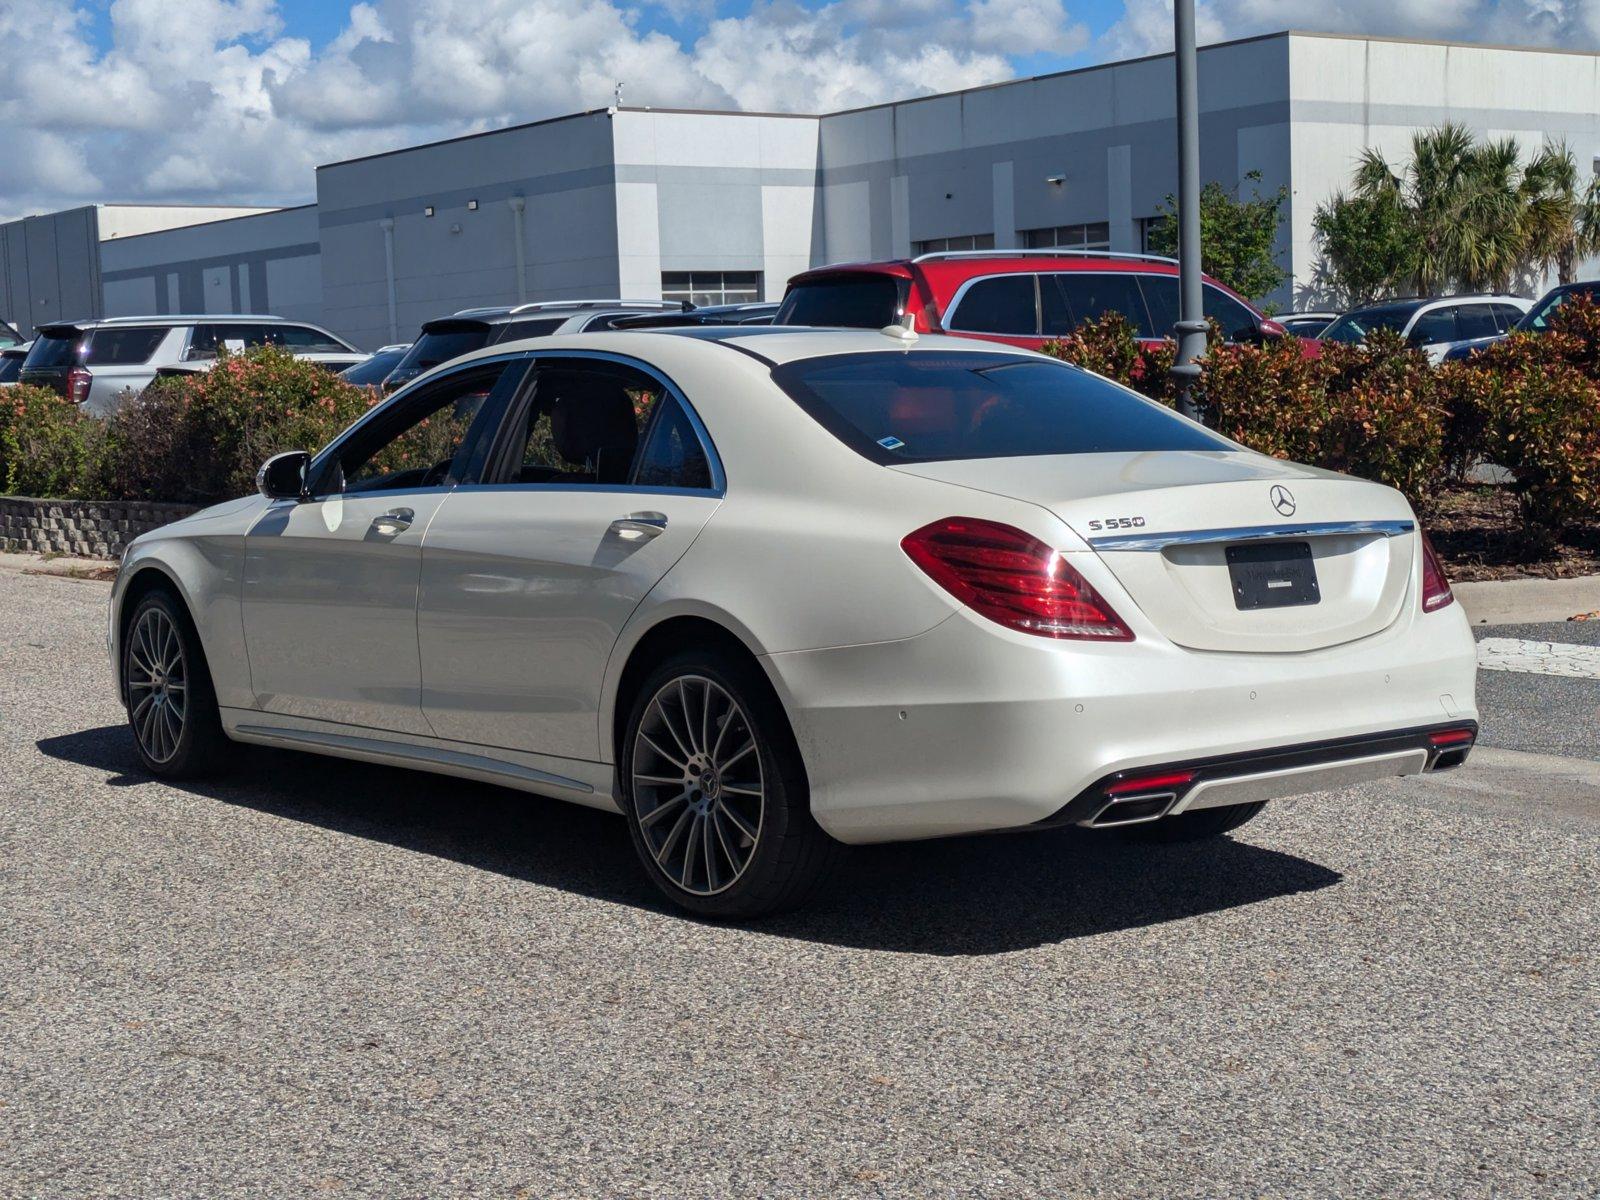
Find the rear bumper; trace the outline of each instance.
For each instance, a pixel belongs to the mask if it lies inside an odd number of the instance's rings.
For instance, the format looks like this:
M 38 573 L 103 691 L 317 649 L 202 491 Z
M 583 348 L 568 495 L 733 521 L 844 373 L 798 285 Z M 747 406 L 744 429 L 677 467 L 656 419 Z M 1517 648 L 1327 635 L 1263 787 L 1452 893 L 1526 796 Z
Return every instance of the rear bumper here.
M 1383 779 L 1462 766 L 1474 745 L 1478 730 L 1477 721 L 1456 721 L 1433 726 L 1159 765 L 1107 774 L 1038 825 L 1045 828 L 1071 824 L 1100 827 L 1148 822 L 1201 809 L 1251 803 Z
M 766 662 L 795 729 L 811 788 L 813 814 L 830 835 L 854 843 L 918 839 L 1084 819 L 1079 799 L 1120 772 L 1180 764 L 1251 764 L 1264 755 L 1291 754 L 1320 746 L 1356 746 L 1355 759 L 1384 753 L 1385 739 L 1418 736 L 1440 727 L 1475 726 L 1475 645 L 1459 604 L 1432 614 L 1417 614 L 1388 631 L 1338 647 L 1301 653 L 1253 654 L 1190 651 L 1153 637 L 1115 645 L 1056 643 L 1009 632 L 962 609 L 924 635 L 893 642 L 771 655 Z M 1189 804 L 1237 802 L 1220 785 L 1220 766 Z M 1344 785 L 1308 777 L 1277 781 L 1300 792 Z M 1407 763 L 1374 768 L 1397 775 Z

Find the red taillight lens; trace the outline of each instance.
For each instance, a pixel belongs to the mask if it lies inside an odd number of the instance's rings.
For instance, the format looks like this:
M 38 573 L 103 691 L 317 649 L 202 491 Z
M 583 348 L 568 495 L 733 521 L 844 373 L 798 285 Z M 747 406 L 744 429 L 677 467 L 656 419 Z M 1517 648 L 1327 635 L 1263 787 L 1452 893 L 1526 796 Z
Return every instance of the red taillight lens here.
M 67 399 L 74 403 L 82 403 L 88 399 L 93 375 L 84 367 L 75 367 L 69 371 L 66 379 L 67 391 Z
M 1473 741 L 1475 737 L 1475 731 L 1465 728 L 1436 731 L 1429 735 L 1431 744 L 1437 747 L 1457 745 Z
M 987 618 L 1014 630 L 1051 638 L 1129 641 L 1134 635 L 1084 578 L 1054 549 L 1018 529 L 998 523 L 968 518 L 945 518 L 908 534 L 901 543 L 904 552 L 941 587 Z
M 1195 771 L 1176 771 L 1165 773 L 1128 777 L 1113 783 L 1103 789 L 1105 794 L 1113 796 L 1159 793 L 1176 790 L 1188 784 L 1194 779 Z
M 1426 533 L 1422 533 L 1423 570 L 1422 575 L 1422 607 L 1425 612 L 1432 612 L 1447 606 L 1453 602 L 1453 594 L 1438 557 Z

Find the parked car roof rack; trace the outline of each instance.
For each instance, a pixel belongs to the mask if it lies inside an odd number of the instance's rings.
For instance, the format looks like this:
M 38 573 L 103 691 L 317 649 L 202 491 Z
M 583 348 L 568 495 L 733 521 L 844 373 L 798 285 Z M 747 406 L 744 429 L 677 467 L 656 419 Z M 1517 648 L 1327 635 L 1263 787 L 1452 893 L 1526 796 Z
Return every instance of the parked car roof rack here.
M 694 307 L 690 302 L 642 299 L 603 299 L 557 300 L 524 303 L 512 307 L 511 311 L 515 313 L 561 308 L 581 309 L 596 308 L 633 307 L 672 311 L 691 311 Z
M 911 261 L 922 262 L 953 259 L 978 258 L 1022 258 L 1040 256 L 1087 257 L 1156 262 L 1178 266 L 1178 259 L 1155 254 L 1074 248 L 1050 247 L 1033 249 L 1003 249 L 931 252 L 914 257 Z

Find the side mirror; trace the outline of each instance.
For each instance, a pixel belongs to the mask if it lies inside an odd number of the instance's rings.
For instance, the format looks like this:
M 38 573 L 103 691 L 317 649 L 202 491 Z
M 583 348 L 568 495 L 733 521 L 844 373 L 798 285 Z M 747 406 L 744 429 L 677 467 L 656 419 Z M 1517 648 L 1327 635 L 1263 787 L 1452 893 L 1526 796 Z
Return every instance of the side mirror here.
M 311 455 L 304 451 L 287 451 L 269 458 L 257 472 L 256 485 L 261 494 L 270 499 L 302 499 L 306 497 L 306 474 L 311 461 Z

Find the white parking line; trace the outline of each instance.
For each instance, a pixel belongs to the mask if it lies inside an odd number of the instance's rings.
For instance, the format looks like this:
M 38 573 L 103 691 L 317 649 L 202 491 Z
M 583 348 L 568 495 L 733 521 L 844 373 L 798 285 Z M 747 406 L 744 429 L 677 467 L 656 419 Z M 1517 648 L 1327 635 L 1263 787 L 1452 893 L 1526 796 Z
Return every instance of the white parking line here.
M 1541 674 L 1577 678 L 1600 679 L 1600 646 L 1505 638 L 1485 638 L 1478 642 L 1478 664 L 1481 669 Z

